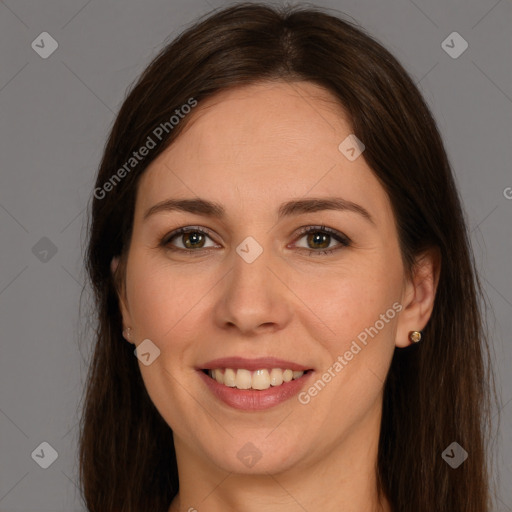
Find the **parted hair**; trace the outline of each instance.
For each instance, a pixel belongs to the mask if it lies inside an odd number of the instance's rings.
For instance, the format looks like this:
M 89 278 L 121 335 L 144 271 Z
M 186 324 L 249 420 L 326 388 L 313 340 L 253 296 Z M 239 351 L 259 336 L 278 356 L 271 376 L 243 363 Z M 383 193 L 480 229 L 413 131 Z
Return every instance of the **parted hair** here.
M 214 10 L 193 23 L 161 50 L 127 93 L 106 142 L 95 185 L 101 189 L 156 129 L 192 98 L 199 102 L 229 88 L 268 81 L 307 81 L 323 87 L 335 97 L 347 112 L 353 133 L 366 145 L 363 157 L 389 196 L 396 223 L 405 271 L 411 276 L 416 259 L 427 249 L 437 247 L 441 257 L 441 268 L 433 312 L 420 342 L 404 349 L 396 348 L 384 386 L 383 410 L 376 470 L 379 494 L 388 497 L 394 512 L 490 512 L 492 504 L 488 456 L 494 384 L 484 310 L 485 298 L 476 270 L 464 214 L 448 158 L 435 121 L 414 80 L 384 46 L 354 22 L 319 7 L 303 5 L 274 7 L 263 3 L 240 3 Z M 83 398 L 79 444 L 80 489 L 90 512 L 165 512 L 180 488 L 172 431 L 153 404 L 145 388 L 132 345 L 123 340 L 118 294 L 131 235 L 138 180 L 150 163 L 177 138 L 192 116 L 193 112 L 164 134 L 147 156 L 103 195 L 91 198 L 85 266 L 93 293 L 94 323 L 93 346 Z M 466 461 L 455 470 L 441 458 L 443 451 L 455 440 L 470 454 Z M 121 262 L 114 276 L 110 265 L 114 256 L 120 256 Z

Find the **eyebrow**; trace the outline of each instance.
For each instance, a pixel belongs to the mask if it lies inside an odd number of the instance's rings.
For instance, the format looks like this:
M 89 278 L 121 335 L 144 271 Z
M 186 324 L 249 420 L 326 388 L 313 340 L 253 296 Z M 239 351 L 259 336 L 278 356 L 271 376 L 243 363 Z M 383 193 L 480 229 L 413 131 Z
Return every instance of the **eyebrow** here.
M 291 200 L 280 205 L 278 212 L 278 220 L 295 215 L 320 211 L 327 210 L 348 211 L 357 213 L 371 223 L 375 225 L 375 221 L 370 214 L 365 208 L 358 204 L 339 197 L 324 197 L 320 198 L 314 198 Z M 167 211 L 180 211 L 222 219 L 227 215 L 224 208 L 221 204 L 200 198 L 193 199 L 168 199 L 158 203 L 148 209 L 144 215 L 144 220 L 157 213 Z

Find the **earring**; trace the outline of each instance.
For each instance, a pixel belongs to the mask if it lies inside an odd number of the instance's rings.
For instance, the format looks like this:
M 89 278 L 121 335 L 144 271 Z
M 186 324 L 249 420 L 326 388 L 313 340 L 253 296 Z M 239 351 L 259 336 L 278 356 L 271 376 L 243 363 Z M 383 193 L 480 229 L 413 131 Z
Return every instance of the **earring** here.
M 411 331 L 409 334 L 409 338 L 412 342 L 416 343 L 420 341 L 422 337 L 422 333 L 419 331 Z
M 123 335 L 123 336 L 127 341 L 131 341 L 131 329 L 129 326 L 122 331 Z

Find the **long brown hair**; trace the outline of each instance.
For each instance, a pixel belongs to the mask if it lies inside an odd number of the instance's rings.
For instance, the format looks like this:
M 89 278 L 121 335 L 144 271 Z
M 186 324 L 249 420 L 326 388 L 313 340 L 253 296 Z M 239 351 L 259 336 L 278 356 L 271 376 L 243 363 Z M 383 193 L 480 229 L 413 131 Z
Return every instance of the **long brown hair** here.
M 485 299 L 475 268 L 463 212 L 448 159 L 435 122 L 413 80 L 391 54 L 359 26 L 315 6 L 276 7 L 263 4 L 241 3 L 208 14 L 167 45 L 149 65 L 125 99 L 110 133 L 98 173 L 90 218 L 86 265 L 94 293 L 97 322 L 94 351 L 86 385 L 79 444 L 81 490 L 88 509 L 93 512 L 166 512 L 179 486 L 172 431 L 155 408 L 145 388 L 132 345 L 123 340 L 117 290 L 124 271 L 122 263 L 113 278 L 110 266 L 113 256 L 126 257 L 131 234 L 138 179 L 150 163 L 177 138 L 193 113 L 172 127 L 168 119 L 192 98 L 199 102 L 227 88 L 269 80 L 310 81 L 333 93 L 348 113 L 354 134 L 365 144 L 364 158 L 386 191 L 393 207 L 405 269 L 410 274 L 416 257 L 427 248 L 438 247 L 442 262 L 434 309 L 421 342 L 406 349 L 396 349 L 385 385 L 377 471 L 379 491 L 387 496 L 394 512 L 488 512 L 491 507 L 487 436 L 491 428 L 491 400 L 495 389 L 481 299 Z M 454 440 L 470 453 L 467 460 L 455 470 L 443 460 L 442 453 Z M 154 146 L 145 158 L 126 166 L 133 154 L 151 137 Z M 167 122 L 166 130 L 154 131 Z

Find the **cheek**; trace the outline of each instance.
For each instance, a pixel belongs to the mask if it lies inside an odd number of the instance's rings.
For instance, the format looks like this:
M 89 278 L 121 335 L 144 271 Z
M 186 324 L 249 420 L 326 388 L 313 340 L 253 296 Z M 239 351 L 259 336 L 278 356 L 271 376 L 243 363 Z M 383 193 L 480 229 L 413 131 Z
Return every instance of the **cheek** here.
M 393 310 L 393 304 L 399 300 L 401 277 L 399 265 L 391 266 L 377 261 L 370 265 L 351 265 L 349 270 L 345 269 L 340 272 L 334 272 L 315 278 L 317 286 L 312 286 L 311 278 L 301 285 L 301 290 L 297 293 L 312 312 L 314 312 L 326 327 L 326 334 L 332 349 L 342 350 L 361 333 L 365 332 L 377 323 L 377 330 L 387 334 L 395 323 L 397 315 L 396 306 Z
M 400 265 L 390 265 L 389 261 L 398 261 L 390 255 L 376 250 L 366 255 L 354 254 L 340 267 L 333 266 L 313 269 L 307 272 L 288 269 L 287 280 L 293 295 L 283 294 L 283 299 L 295 304 L 295 314 L 302 317 L 302 323 L 312 338 L 323 344 L 331 355 L 339 355 L 350 349 L 351 342 L 367 329 L 371 328 L 399 297 Z M 221 282 L 222 275 L 199 263 L 178 264 L 166 261 L 161 255 L 154 257 L 141 250 L 132 253 L 127 269 L 127 292 L 131 318 L 139 337 L 153 340 L 163 348 L 171 339 L 175 348 L 181 340 L 192 339 L 197 331 L 198 313 L 208 307 L 208 293 L 215 295 L 214 287 Z M 383 333 L 390 331 L 391 321 L 381 329 Z M 212 321 L 204 317 L 201 321 Z M 192 273 L 190 265 L 196 268 Z
M 391 265 L 383 259 L 374 258 L 371 264 L 355 263 L 346 268 L 342 275 L 332 275 L 327 287 L 304 287 L 300 295 L 328 328 L 322 331 L 326 334 L 320 338 L 316 333 L 316 340 L 322 344 L 325 351 L 325 357 L 314 388 L 306 391 L 308 395 L 303 400 L 316 400 L 317 408 L 329 410 L 334 422 L 355 421 L 379 397 L 394 352 L 396 323 L 401 306 L 399 302 L 400 296 L 401 268 L 399 264 Z M 319 400 L 313 397 L 320 396 Z
M 144 254 L 135 253 L 127 269 L 127 292 L 131 318 L 140 336 L 146 337 L 161 343 L 170 338 L 179 343 L 179 338 L 186 338 L 186 332 L 193 328 L 187 320 L 193 317 L 194 309 L 214 284 L 214 280 L 209 278 L 207 272 L 183 272 L 180 267 L 162 262 L 162 258 L 156 259 Z
M 334 430 L 359 423 L 380 397 L 394 350 L 394 333 L 400 307 L 398 290 L 395 282 L 389 277 L 380 280 L 368 272 L 365 276 L 355 276 L 347 277 L 331 284 L 331 292 L 327 295 L 311 291 L 309 295 L 312 304 L 311 309 L 317 312 L 322 321 L 329 329 L 324 330 L 326 336 L 320 337 L 316 334 L 316 343 L 323 345 L 324 352 L 323 363 L 314 381 L 302 396 L 302 403 L 310 403 L 315 409 L 318 417 L 325 417 Z

